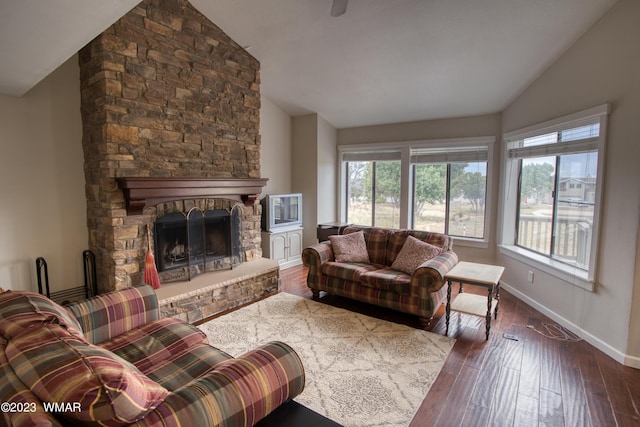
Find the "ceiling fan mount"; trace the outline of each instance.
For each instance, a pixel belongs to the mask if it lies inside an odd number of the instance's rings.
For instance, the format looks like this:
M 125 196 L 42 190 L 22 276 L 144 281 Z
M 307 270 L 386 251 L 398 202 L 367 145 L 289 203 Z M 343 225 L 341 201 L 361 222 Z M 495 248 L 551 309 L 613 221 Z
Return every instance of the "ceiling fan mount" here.
M 346 12 L 348 0 L 333 0 L 333 2 L 331 12 L 331 16 L 333 17 L 337 17 L 342 15 Z

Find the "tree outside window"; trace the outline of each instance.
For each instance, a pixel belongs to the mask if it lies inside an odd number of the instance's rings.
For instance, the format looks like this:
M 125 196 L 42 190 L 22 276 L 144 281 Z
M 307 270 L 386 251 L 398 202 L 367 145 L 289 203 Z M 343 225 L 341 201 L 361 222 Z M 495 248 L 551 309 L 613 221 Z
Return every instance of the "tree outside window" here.
M 400 218 L 399 210 L 400 204 L 400 161 L 356 161 L 347 163 L 348 186 L 347 191 L 347 222 L 367 226 L 375 226 L 391 228 L 399 228 Z
M 483 238 L 484 234 L 486 191 L 486 162 L 461 163 L 451 164 L 451 189 L 449 201 L 450 209 L 450 215 L 448 231 L 449 235 L 477 238 Z
M 435 164 L 426 163 L 416 164 L 414 168 L 414 202 L 413 227 L 417 229 L 444 233 L 455 236 L 460 236 L 474 238 L 482 238 L 484 234 L 484 217 L 486 193 L 486 162 Z
M 447 186 L 447 164 L 417 164 L 414 168 L 414 203 L 413 226 L 416 229 L 444 233 L 445 229 Z

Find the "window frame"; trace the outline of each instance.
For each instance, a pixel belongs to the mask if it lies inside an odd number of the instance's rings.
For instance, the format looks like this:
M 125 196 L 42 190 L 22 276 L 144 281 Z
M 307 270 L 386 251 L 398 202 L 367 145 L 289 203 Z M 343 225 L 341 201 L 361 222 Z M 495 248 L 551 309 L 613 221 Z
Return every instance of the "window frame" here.
M 529 266 L 542 270 L 562 280 L 589 291 L 593 291 L 597 275 L 597 267 L 599 256 L 600 222 L 601 216 L 607 128 L 609 105 L 603 104 L 592 108 L 512 131 L 503 134 L 503 152 L 504 160 L 502 164 L 502 192 L 499 222 L 501 226 L 498 246 L 500 252 Z M 510 155 L 510 150 L 515 150 L 512 145 L 524 139 L 596 123 L 600 126 L 598 137 L 590 139 L 598 156 L 592 232 L 590 247 L 590 256 L 588 270 L 556 260 L 551 257 L 517 245 L 518 211 L 520 196 L 519 178 L 523 155 L 517 156 Z M 555 148 L 551 155 L 557 156 L 556 161 L 560 156 L 580 152 L 580 143 L 569 142 L 562 147 Z
M 371 156 L 371 160 L 379 160 L 388 157 L 391 153 L 401 160 L 400 193 L 400 228 L 405 229 L 410 228 L 413 221 L 413 176 L 412 151 L 417 149 L 438 150 L 445 152 L 449 149 L 461 151 L 466 147 L 483 147 L 487 153 L 487 168 L 485 201 L 484 234 L 483 238 L 474 238 L 459 236 L 454 236 L 456 244 L 463 246 L 486 248 L 489 243 L 489 239 L 492 234 L 490 226 L 493 213 L 493 185 L 494 175 L 493 171 L 496 136 L 481 136 L 480 137 L 456 138 L 363 144 L 338 145 L 339 189 L 338 193 L 339 201 L 339 217 L 341 222 L 346 222 L 347 214 L 347 186 L 348 182 L 347 169 L 347 159 L 359 158 L 365 160 L 367 155 Z

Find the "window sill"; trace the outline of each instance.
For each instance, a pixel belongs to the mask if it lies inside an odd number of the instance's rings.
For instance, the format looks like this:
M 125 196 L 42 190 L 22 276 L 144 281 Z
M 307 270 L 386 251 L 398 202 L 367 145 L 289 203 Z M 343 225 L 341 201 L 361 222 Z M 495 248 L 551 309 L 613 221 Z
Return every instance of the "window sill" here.
M 513 245 L 499 245 L 500 254 L 501 253 L 525 264 L 543 271 L 568 283 L 574 285 L 591 292 L 594 292 L 594 281 L 589 279 L 588 272 L 531 252 Z
M 456 246 L 468 247 L 479 248 L 488 248 L 489 244 L 487 240 L 479 239 L 475 239 L 456 236 L 451 236 L 453 241 L 454 252 Z

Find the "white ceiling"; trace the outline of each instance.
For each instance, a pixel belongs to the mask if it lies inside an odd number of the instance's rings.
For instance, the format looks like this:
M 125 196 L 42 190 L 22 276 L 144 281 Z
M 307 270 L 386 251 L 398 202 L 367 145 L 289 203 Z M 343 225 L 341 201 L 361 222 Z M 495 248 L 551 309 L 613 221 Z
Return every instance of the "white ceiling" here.
M 594 23 L 617 0 L 349 0 L 347 13 L 334 19 L 330 15 L 332 0 L 191 0 L 192 4 L 261 62 L 261 90 L 264 95 L 293 116 L 317 112 L 336 128 L 484 114 L 501 111 Z M 0 93 L 18 96 L 23 94 L 136 4 L 138 0 L 0 0 Z
M 21 96 L 63 63 L 84 46 L 137 4 L 138 0 L 0 0 L 0 94 Z

